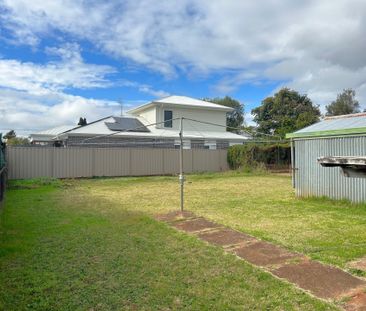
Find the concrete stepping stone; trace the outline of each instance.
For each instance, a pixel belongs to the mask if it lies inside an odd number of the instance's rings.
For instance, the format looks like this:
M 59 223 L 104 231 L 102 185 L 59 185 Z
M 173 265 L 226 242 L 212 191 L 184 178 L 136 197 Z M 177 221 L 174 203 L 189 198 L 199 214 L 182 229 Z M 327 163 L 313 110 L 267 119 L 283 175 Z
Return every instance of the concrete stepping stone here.
M 172 225 L 178 229 L 188 232 L 194 232 L 199 231 L 221 227 L 221 226 L 217 224 L 207 220 L 203 218 L 197 218 L 195 219 L 187 220 L 179 222 L 172 223 Z
M 259 241 L 253 244 L 249 244 L 234 250 L 235 254 L 240 257 L 255 265 L 264 267 L 268 267 L 276 265 L 285 264 L 290 260 L 301 259 L 305 258 L 302 254 L 292 253 L 283 248 L 264 241 Z
M 255 238 L 248 235 L 228 228 L 224 228 L 224 229 L 217 230 L 217 231 L 205 232 L 198 234 L 199 238 L 213 244 L 221 246 L 227 246 L 234 245 L 242 243 L 248 243 L 257 241 Z
M 366 286 L 366 282 L 340 269 L 330 266 L 324 265 L 318 262 L 312 261 L 309 261 L 296 264 L 291 264 L 281 267 L 276 270 L 272 271 L 273 274 L 281 278 L 283 278 L 297 285 L 301 288 L 309 291 L 316 296 L 326 299 L 337 299 L 359 287 Z
M 196 217 L 192 212 L 182 212 L 177 211 L 162 215 L 158 215 L 156 219 L 167 222 L 176 228 L 185 232 L 197 234 L 199 238 L 213 244 L 223 247 L 226 252 L 233 252 L 239 257 L 255 265 L 265 269 L 274 275 L 295 284 L 299 287 L 310 292 L 315 296 L 325 299 L 344 300 L 343 306 L 346 311 L 366 311 L 366 281 L 356 277 L 338 268 L 322 264 L 318 262 L 310 260 L 302 254 L 291 252 L 282 247 L 260 240 L 248 235 L 220 225 L 201 217 Z M 357 261 L 358 269 L 363 269 L 365 262 L 365 258 Z

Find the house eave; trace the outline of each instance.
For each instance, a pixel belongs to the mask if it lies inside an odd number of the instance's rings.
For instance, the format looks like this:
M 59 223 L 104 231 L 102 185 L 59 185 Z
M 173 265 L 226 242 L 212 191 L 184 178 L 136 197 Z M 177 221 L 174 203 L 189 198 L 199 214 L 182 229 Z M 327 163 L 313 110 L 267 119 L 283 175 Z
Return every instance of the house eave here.
M 178 104 L 180 105 L 170 103 L 158 102 L 153 101 L 147 104 L 142 105 L 127 111 L 128 114 L 136 114 L 140 112 L 144 111 L 153 107 L 159 107 L 180 108 L 187 109 L 204 110 L 219 111 L 228 112 L 232 112 L 234 109 L 230 107 L 224 107 L 226 106 L 218 107 L 213 107 L 197 106 L 185 104 Z

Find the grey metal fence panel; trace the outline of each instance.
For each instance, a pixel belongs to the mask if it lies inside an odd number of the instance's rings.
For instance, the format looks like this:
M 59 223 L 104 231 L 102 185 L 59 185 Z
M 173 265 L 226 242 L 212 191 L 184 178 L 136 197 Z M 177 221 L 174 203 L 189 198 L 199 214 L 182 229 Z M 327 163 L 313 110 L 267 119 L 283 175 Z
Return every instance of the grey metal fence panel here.
M 47 177 L 52 177 L 52 156 L 50 152 L 44 148 L 18 147 L 11 147 L 9 146 L 6 151 L 7 151 L 8 167 L 8 176 L 10 179 L 29 178 L 34 178 L 42 176 Z
M 174 174 L 179 173 L 179 150 L 161 148 L 157 149 L 153 148 L 149 149 L 145 148 L 102 148 L 80 147 L 64 148 L 42 147 L 8 147 L 7 152 L 9 171 L 8 175 L 10 179 L 16 179 L 45 177 L 68 178 L 100 176 L 134 176 Z M 184 150 L 184 173 L 211 171 L 223 171 L 228 169 L 228 165 L 226 160 L 227 154 L 227 150 Z
M 131 175 L 130 163 L 131 155 L 131 148 L 93 148 L 94 157 L 93 170 L 93 176 L 126 176 Z
M 316 196 L 325 196 L 336 199 L 348 199 L 354 202 L 366 202 L 366 178 L 357 178 L 345 177 L 342 173 L 341 167 L 323 167 L 317 162 L 317 158 L 323 156 L 366 156 L 366 136 L 360 137 L 343 137 L 310 139 L 301 139 L 295 141 L 295 182 L 296 194 L 303 197 Z
M 131 148 L 131 161 L 130 165 L 131 167 L 131 175 L 136 176 L 152 175 L 156 175 L 163 174 L 163 149 L 148 149 L 148 152 L 146 152 L 146 149 L 141 148 Z
M 62 178 L 93 177 L 93 150 L 89 148 L 54 148 L 50 150 L 50 153 L 53 153 L 53 177 Z

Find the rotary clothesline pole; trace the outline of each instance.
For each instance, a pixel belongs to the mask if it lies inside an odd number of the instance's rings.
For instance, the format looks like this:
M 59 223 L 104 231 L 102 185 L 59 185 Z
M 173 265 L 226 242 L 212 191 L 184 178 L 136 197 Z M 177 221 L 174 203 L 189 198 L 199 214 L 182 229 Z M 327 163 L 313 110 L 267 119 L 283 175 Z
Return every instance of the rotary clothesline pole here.
M 185 118 L 181 117 L 180 120 L 180 130 L 179 134 L 180 138 L 180 172 L 179 176 L 180 188 L 180 211 L 183 212 L 184 208 L 184 184 L 183 165 L 183 119 Z

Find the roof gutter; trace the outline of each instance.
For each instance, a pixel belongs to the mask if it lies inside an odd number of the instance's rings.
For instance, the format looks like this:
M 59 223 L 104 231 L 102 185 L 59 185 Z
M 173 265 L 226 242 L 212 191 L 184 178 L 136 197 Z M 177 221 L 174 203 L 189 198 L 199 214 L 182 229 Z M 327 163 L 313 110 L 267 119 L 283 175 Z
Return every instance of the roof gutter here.
M 323 137 L 334 136 L 347 135 L 362 134 L 366 134 L 366 126 L 361 128 L 342 129 L 336 130 L 319 131 L 309 132 L 296 132 L 288 134 L 286 134 L 286 138 L 305 138 L 310 137 L 308 138 L 315 137 Z

